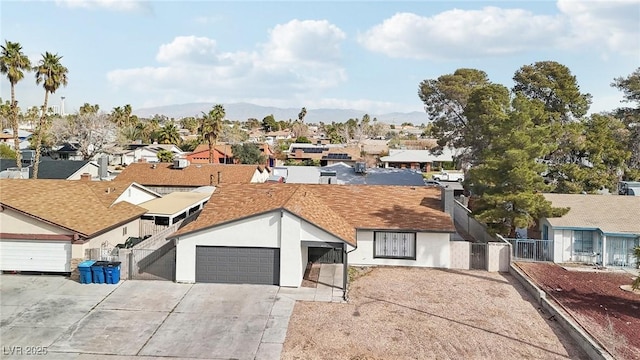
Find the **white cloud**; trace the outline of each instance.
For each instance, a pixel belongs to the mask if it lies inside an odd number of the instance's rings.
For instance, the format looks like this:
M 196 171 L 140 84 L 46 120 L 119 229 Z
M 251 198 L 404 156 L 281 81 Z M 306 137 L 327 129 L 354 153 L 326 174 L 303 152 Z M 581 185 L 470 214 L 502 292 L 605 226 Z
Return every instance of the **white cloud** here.
M 369 50 L 400 58 L 422 58 L 441 59 L 508 54 L 523 51 L 529 48 L 549 47 L 553 45 L 555 35 L 565 27 L 558 16 L 536 15 L 528 11 L 519 9 L 503 9 L 495 7 L 486 7 L 481 10 L 452 10 L 443 12 L 432 17 L 424 17 L 410 13 L 399 13 L 370 29 L 358 37 L 358 41 Z
M 455 59 L 520 53 L 530 50 L 580 48 L 587 49 L 600 48 L 605 51 L 624 53 L 637 53 L 640 46 L 640 0 L 558 0 L 557 6 L 559 10 L 558 15 L 538 15 L 524 9 L 506 9 L 494 7 L 486 7 L 479 10 L 449 10 L 430 17 L 426 17 L 410 13 L 398 13 L 359 35 L 358 40 L 360 44 L 371 51 L 397 58 L 438 59 Z
M 187 36 L 180 36 L 175 38 L 171 43 L 161 45 L 156 58 L 157 61 L 165 63 L 201 63 L 212 62 L 216 60 L 216 41 L 205 37 Z
M 55 0 L 56 4 L 59 6 L 64 6 L 70 8 L 98 9 L 102 9 L 125 12 L 143 12 L 147 13 L 152 11 L 151 3 L 149 1 L 127 0 Z
M 248 51 L 228 52 L 220 51 L 215 40 L 206 37 L 186 36 L 175 37 L 171 42 L 160 46 L 155 59 L 164 65 L 138 68 L 113 70 L 107 74 L 108 81 L 117 88 L 130 90 L 158 98 L 175 93 L 176 97 L 191 101 L 196 98 L 215 94 L 221 97 L 219 101 L 239 101 L 243 99 L 271 97 L 276 94 L 286 99 L 335 87 L 346 81 L 346 72 L 340 63 L 340 45 L 346 36 L 340 29 L 326 21 L 305 21 L 293 20 L 288 23 L 275 26 L 270 33 L 267 41 Z
M 571 26 L 571 31 L 566 42 L 567 46 L 595 46 L 607 50 L 624 53 L 637 54 L 640 49 L 640 0 L 558 0 L 557 7 L 567 18 Z

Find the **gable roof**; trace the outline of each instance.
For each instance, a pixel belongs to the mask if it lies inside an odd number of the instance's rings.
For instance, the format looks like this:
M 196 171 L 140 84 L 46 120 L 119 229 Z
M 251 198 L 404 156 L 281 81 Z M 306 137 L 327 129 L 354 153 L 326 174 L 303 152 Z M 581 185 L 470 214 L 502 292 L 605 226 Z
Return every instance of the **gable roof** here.
M 232 149 L 232 145 L 228 144 L 216 144 L 218 145 L 214 145 L 214 149 L 223 155 L 225 155 L 229 157 L 233 157 Z M 208 144 L 200 144 L 189 154 L 204 153 L 208 153 L 209 149 L 209 148 Z
M 174 169 L 172 163 L 132 163 L 125 168 L 117 177 L 116 179 L 124 181 L 133 181 L 146 186 L 176 186 L 195 187 L 231 183 L 250 183 L 256 171 L 263 172 L 265 168 L 254 165 L 224 164 L 192 164 L 182 169 Z M 221 178 L 219 182 L 218 174 Z
M 635 196 L 609 195 L 563 194 L 544 194 L 545 199 L 552 202 L 554 207 L 569 207 L 570 209 L 568 213 L 561 217 L 551 218 L 547 218 L 548 222 L 554 227 L 580 228 L 599 229 L 605 233 L 626 233 L 640 235 L 640 221 L 638 217 L 640 213 L 640 198 Z
M 244 185 L 232 184 L 220 186 L 212 196 L 198 218 L 178 231 L 174 236 L 182 235 L 220 225 L 233 221 L 277 210 L 286 210 L 338 237 L 352 245 L 356 244 L 356 229 L 376 229 L 445 232 L 454 232 L 455 228 L 449 215 L 440 210 L 440 193 L 437 189 L 422 187 L 347 185 L 324 185 L 265 183 Z
M 61 160 L 55 160 L 48 158 L 42 158 L 39 165 L 38 179 L 66 179 L 73 175 L 89 163 L 96 167 L 99 166 L 87 160 L 85 161 Z M 17 167 L 16 161 L 12 159 L 0 159 L 0 171 L 4 171 L 8 168 Z M 33 167 L 29 166 L 30 179 L 33 177 Z
M 132 220 L 144 214 L 147 210 L 123 201 L 112 206 L 113 201 L 127 188 L 126 183 L 57 180 L 39 179 L 0 179 L 0 201 L 2 205 L 52 224 L 68 229 L 86 237 L 105 231 L 115 226 Z

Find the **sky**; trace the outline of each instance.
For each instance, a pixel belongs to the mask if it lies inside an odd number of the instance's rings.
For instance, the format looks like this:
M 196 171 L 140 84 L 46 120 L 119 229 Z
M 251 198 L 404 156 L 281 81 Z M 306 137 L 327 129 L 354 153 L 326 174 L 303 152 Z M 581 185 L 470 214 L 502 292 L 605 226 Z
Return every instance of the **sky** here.
M 486 72 L 491 81 L 512 87 L 514 74 L 521 66 L 551 59 L 566 65 L 576 77 L 581 90 L 593 95 L 592 112 L 609 111 L 619 106 L 623 94 L 609 85 L 614 78 L 631 74 L 640 64 L 640 0 L 476 1 L 295 1 L 144 1 L 100 0 L 4 1 L 0 3 L 0 39 L 20 43 L 32 62 L 36 63 L 45 51 L 59 54 L 68 70 L 68 85 L 51 96 L 50 104 L 58 106 L 65 97 L 64 113 L 74 113 L 84 103 L 98 104 L 105 112 L 128 103 L 135 109 L 197 102 L 226 103 L 247 102 L 265 106 L 314 109 L 321 108 L 355 109 L 374 114 L 394 112 L 424 111 L 417 94 L 419 82 L 455 72 L 457 68 L 476 68 Z M 30 72 L 15 88 L 20 108 L 43 104 L 44 92 Z M 10 84 L 4 77 L 0 82 L 0 95 L 4 101 L 10 98 Z

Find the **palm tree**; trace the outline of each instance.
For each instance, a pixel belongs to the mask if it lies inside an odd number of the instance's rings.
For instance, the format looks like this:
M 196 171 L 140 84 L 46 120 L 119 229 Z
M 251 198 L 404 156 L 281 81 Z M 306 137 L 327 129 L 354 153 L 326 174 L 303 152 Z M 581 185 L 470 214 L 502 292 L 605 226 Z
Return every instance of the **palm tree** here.
M 178 145 L 181 139 L 179 134 L 178 129 L 172 121 L 160 129 L 158 133 L 158 142 L 162 144 L 173 144 Z
M 32 69 L 36 74 L 36 84 L 42 83 L 45 90 L 44 104 L 41 110 L 40 119 L 37 132 L 33 174 L 33 178 L 37 179 L 38 173 L 41 150 L 41 143 L 44 136 L 47 131 L 47 115 L 46 111 L 48 103 L 49 93 L 53 94 L 61 86 L 66 86 L 68 81 L 67 75 L 69 70 L 60 63 L 62 56 L 53 53 L 45 52 L 38 64 Z
M 223 130 L 223 120 L 226 114 L 223 105 L 217 104 L 207 113 L 203 113 L 199 130 L 200 135 L 208 142 L 209 148 L 209 163 L 214 163 L 213 153 L 214 145 Z
M 31 71 L 31 63 L 28 57 L 22 52 L 22 48 L 20 44 L 16 42 L 12 42 L 5 40 L 5 45 L 1 46 L 0 63 L 0 73 L 5 74 L 11 85 L 11 101 L 10 106 L 11 112 L 10 116 L 14 141 L 14 148 L 16 152 L 16 163 L 19 169 L 21 169 L 21 162 L 20 143 L 18 131 L 19 131 L 18 112 L 17 102 L 15 99 L 15 85 L 24 78 L 24 71 Z

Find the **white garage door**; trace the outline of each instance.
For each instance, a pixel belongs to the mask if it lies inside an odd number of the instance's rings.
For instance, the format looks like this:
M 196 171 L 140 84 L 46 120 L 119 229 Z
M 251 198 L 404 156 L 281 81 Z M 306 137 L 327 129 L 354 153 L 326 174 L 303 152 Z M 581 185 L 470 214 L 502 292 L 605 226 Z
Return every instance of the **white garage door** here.
M 5 271 L 26 271 L 49 272 L 70 272 L 71 248 L 72 244 L 68 241 L 51 241 L 3 240 L 0 243 L 0 270 Z

